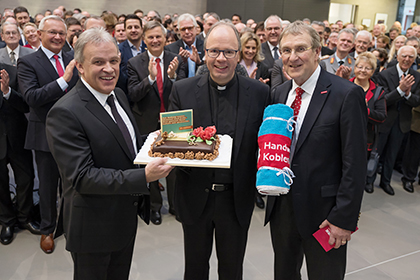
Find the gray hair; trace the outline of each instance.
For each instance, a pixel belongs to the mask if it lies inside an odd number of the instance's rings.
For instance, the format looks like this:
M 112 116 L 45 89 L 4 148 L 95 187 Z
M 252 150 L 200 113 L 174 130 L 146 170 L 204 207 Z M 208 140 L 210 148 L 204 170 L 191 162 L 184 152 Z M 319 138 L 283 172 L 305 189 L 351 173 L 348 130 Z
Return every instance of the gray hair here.
M 151 30 L 157 27 L 160 27 L 164 36 L 166 36 L 167 32 L 166 28 L 160 23 L 156 21 L 149 21 L 144 25 L 143 32 L 143 36 L 149 30 Z
M 66 31 L 67 31 L 67 27 L 63 19 L 60 17 L 54 15 L 50 15 L 48 16 L 43 18 L 40 23 L 39 26 L 39 30 L 43 30 L 44 28 L 45 22 L 48 20 L 53 20 L 62 22 Z
M 321 43 L 319 35 L 315 29 L 311 26 L 306 24 L 302 21 L 295 21 L 285 28 L 285 30 L 281 33 L 280 38 L 280 46 L 281 48 L 282 40 L 283 38 L 288 35 L 292 35 L 296 36 L 299 35 L 308 34 L 311 38 L 311 46 L 314 50 L 319 48 L 322 46 Z
M 80 35 L 75 45 L 74 52 L 74 58 L 76 62 L 83 63 L 84 61 L 84 49 L 87 43 L 91 43 L 97 45 L 103 43 L 107 43 L 109 42 L 114 44 L 117 51 L 119 54 L 119 49 L 117 44 L 113 37 L 103 28 L 92 28 L 85 31 Z
M 219 27 L 223 27 L 224 26 L 230 28 L 234 31 L 237 41 L 238 45 L 238 49 L 240 52 L 241 48 L 241 42 L 239 33 L 235 27 L 232 23 L 222 22 L 224 21 L 220 21 L 218 22 L 212 26 L 205 38 L 204 43 L 204 49 L 206 49 L 206 47 L 207 41 L 210 36 L 209 36 L 214 29 Z
M 212 12 L 208 13 L 208 14 L 204 19 L 205 24 L 210 16 L 214 18 L 218 21 L 220 21 L 220 17 L 218 16 L 219 15 L 213 12 Z
M 85 20 L 83 28 L 86 30 L 87 25 L 89 21 L 94 20 L 95 20 L 103 22 L 106 27 L 105 21 L 101 18 L 101 17 L 93 15 L 93 16 L 90 17 L 86 19 L 86 22 Z
M 372 41 L 372 34 L 369 32 L 365 30 L 362 30 L 358 32 L 357 33 L 355 38 L 356 40 L 359 36 L 364 35 L 369 37 L 369 42 Z
M 348 28 L 343 28 L 345 29 L 340 30 L 338 34 L 338 39 L 342 33 L 352 34 L 353 36 L 352 44 L 353 42 L 354 44 L 355 39 L 355 35 L 356 35 L 354 31 L 352 29 Z
M 195 18 L 192 14 L 186 13 L 183 14 L 178 17 L 178 28 L 180 29 L 179 23 L 182 21 L 187 20 L 189 20 L 193 22 L 194 27 L 197 27 L 198 25 Z
M 1 26 L 1 31 L 2 35 L 4 33 L 3 31 L 5 26 L 10 25 L 15 26 L 17 31 L 19 32 L 18 29 L 18 25 L 14 23 L 8 22 L 4 22 Z
M 417 52 L 416 48 L 415 48 L 412 46 L 405 45 L 401 47 L 400 48 L 397 53 L 398 57 L 399 56 L 403 49 L 406 48 L 410 48 L 414 50 L 415 54 L 415 59 L 417 56 Z
M 315 25 L 322 26 L 325 30 L 325 23 L 320 21 L 313 21 L 311 24 L 311 26 Z
M 282 21 L 280 17 L 276 15 L 270 15 L 264 22 L 264 29 L 266 29 L 267 23 L 270 20 L 278 20 L 279 22 L 280 28 L 282 28 Z

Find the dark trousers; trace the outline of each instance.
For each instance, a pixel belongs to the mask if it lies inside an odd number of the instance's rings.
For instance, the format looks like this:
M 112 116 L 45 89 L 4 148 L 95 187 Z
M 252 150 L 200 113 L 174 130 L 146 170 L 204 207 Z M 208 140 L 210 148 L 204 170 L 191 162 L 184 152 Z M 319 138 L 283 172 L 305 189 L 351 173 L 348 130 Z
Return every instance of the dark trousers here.
M 314 237 L 306 238 L 302 238 L 296 226 L 293 208 L 292 196 L 290 194 L 278 197 L 271 214 L 270 224 L 271 236 L 275 257 L 275 280 L 301 280 L 301 275 L 300 271 L 302 266 L 304 255 L 306 260 L 308 276 L 309 280 L 318 280 L 322 279 L 335 280 L 344 279 L 346 267 L 346 254 L 347 246 L 342 246 L 338 249 L 333 249 L 328 252 L 326 252 Z
M 158 181 L 153 182 L 149 183 L 150 193 L 150 207 L 152 211 L 154 211 L 159 212 L 162 206 L 162 199 L 161 192 L 158 185 Z M 166 178 L 167 186 L 166 185 L 167 192 L 167 196 L 170 209 L 174 210 L 175 212 L 174 199 L 175 177 L 175 172 L 173 169 Z
M 31 151 L 22 149 L 18 151 L 13 150 L 8 142 L 7 145 L 7 152 L 6 157 L 0 160 L 0 223 L 7 226 L 11 226 L 16 223 L 17 219 L 21 223 L 26 223 L 30 221 L 32 217 L 30 215 L 33 204 L 33 196 L 34 174 L 32 155 Z M 9 162 L 13 171 L 16 184 L 16 213 L 13 207 L 10 193 L 9 184 L 9 169 L 6 167 Z
M 399 123 L 399 118 L 397 118 L 392 127 L 390 131 L 386 133 L 379 133 L 378 152 L 381 156 L 381 160 L 383 163 L 381 178 L 381 184 L 390 184 L 391 179 L 395 162 L 403 140 L 405 134 L 400 130 Z
M 51 153 L 49 152 L 35 151 L 35 157 L 38 170 L 39 184 L 39 203 L 40 207 L 41 223 L 40 227 L 41 233 L 47 235 L 54 232 L 56 226 L 57 212 L 57 189 L 59 185 L 59 173 L 58 168 Z
M 213 244 L 213 236 L 215 237 L 217 258 L 218 258 L 218 270 L 219 280 L 238 280 L 242 279 L 243 267 L 243 262 L 246 246 L 249 225 L 245 228 L 240 225 L 237 219 L 234 206 L 233 195 L 233 191 L 215 192 L 210 191 L 205 210 L 202 215 L 194 225 L 187 225 L 183 223 L 185 260 L 185 267 L 184 280 L 204 280 L 209 279 L 209 260 L 211 255 Z
M 120 280 L 129 279 L 129 276 L 132 259 L 135 237 L 133 235 L 131 242 L 121 250 L 113 252 L 97 253 L 79 253 L 71 252 L 74 264 L 74 280 Z
M 411 130 L 409 134 L 407 149 L 406 147 L 405 152 L 403 159 L 402 165 L 403 175 L 402 180 L 405 181 L 414 182 L 416 178 L 418 170 L 418 167 L 420 163 L 420 134 Z

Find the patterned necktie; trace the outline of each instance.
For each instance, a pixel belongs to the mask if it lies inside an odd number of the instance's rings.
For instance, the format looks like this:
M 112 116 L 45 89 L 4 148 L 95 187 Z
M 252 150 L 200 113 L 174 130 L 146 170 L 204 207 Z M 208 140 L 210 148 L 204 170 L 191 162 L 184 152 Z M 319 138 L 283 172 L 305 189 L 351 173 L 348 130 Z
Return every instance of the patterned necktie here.
M 161 101 L 160 112 L 165 112 L 164 102 L 163 97 L 163 84 L 162 73 L 160 63 L 161 59 L 160 58 L 156 58 L 155 60 L 156 64 L 157 72 L 156 80 L 160 98 Z
M 291 107 L 293 109 L 294 115 L 295 116 L 297 117 L 299 113 L 301 107 L 302 99 L 302 95 L 304 92 L 304 90 L 302 88 L 298 87 L 296 89 L 296 95 L 295 99 L 292 104 Z
M 10 57 L 12 65 L 15 66 L 16 66 L 16 61 L 15 52 L 13 51 L 10 52 Z
M 131 154 L 134 159 L 136 155 L 134 151 L 134 148 L 133 143 L 130 134 L 126 125 L 122 118 L 118 112 L 116 107 L 113 95 L 109 95 L 106 102 L 110 106 L 112 114 L 122 134 Z
M 279 58 L 278 51 L 277 53 L 278 48 L 276 45 L 273 49 L 274 53 L 274 57 L 273 55 L 274 60 L 280 59 Z
M 55 58 L 56 67 L 59 77 L 62 77 L 64 74 L 63 68 L 59 60 L 59 59 L 58 55 L 53 55 L 54 60 Z

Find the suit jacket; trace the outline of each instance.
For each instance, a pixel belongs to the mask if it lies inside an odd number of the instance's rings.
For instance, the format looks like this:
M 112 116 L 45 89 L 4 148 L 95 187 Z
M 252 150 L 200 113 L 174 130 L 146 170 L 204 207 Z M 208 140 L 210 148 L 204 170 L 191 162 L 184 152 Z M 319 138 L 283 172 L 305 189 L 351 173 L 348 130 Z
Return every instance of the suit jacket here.
M 128 60 L 132 58 L 133 56 L 132 51 L 129 44 L 128 39 L 118 45 L 121 55 L 120 70 L 120 74 L 119 79 L 117 85 L 117 87 L 121 88 L 126 94 L 128 94 L 128 90 L 127 86 L 128 80 L 128 73 L 127 66 Z M 145 44 L 143 40 L 141 43 L 140 49 L 141 47 L 141 53 L 145 52 L 147 50 L 147 46 Z
M 366 172 L 366 136 L 367 114 L 366 105 L 362 88 L 350 82 L 329 73 L 321 69 L 320 75 L 302 125 L 290 166 L 296 176 L 288 194 L 292 196 L 294 213 L 297 227 L 303 238 L 308 238 L 319 229 L 319 225 L 326 219 L 331 223 L 341 228 L 354 231 L 356 227 L 365 184 Z M 288 81 L 277 87 L 272 94 L 273 103 L 285 103 L 292 86 L 292 81 Z M 266 222 L 269 221 L 275 203 L 281 203 L 277 197 L 268 197 L 266 216 Z
M 144 169 L 135 168 L 132 157 L 122 134 L 117 125 L 103 107 L 80 80 L 75 87 L 54 105 L 47 116 L 46 127 L 47 139 L 53 156 L 59 168 L 63 189 L 63 194 L 61 203 L 62 209 L 60 220 L 62 220 L 66 237 L 66 249 L 72 252 L 106 252 L 120 250 L 128 244 L 136 234 L 137 224 L 137 213 L 140 195 L 149 193 L 147 186 Z M 141 147 L 142 141 L 124 93 L 116 88 L 115 93 L 118 100 L 133 124 L 137 138 L 137 148 Z
M 338 61 L 336 60 L 334 55 L 332 55 L 327 59 L 325 59 L 320 62 L 320 66 L 325 70 L 330 73 L 335 74 L 337 70 L 339 67 Z M 347 55 L 345 59 L 344 57 L 344 64 L 342 65 L 347 66 L 352 68 L 352 70 L 350 75 L 350 79 L 354 77 L 354 73 L 355 61 L 354 57 Z
M 236 126 L 233 144 L 231 167 L 233 171 L 233 190 L 236 215 L 240 224 L 245 227 L 249 226 L 254 205 L 255 193 L 257 152 L 257 135 L 262 119 L 264 109 L 269 101 L 269 87 L 256 80 L 237 75 L 239 88 Z M 177 212 L 184 224 L 194 224 L 203 212 L 208 198 L 212 183 L 212 171 L 207 168 L 176 168 L 176 175 L 175 200 Z M 174 84 L 170 98 L 169 110 L 193 109 L 194 127 L 206 127 L 212 125 L 209 97 L 209 75 L 205 74 L 187 79 L 180 80 Z
M 1 96 L 0 99 L 0 159 L 3 159 L 7 154 L 7 140 L 13 150 L 16 152 L 23 151 L 27 126 L 27 120 L 24 114 L 25 113 L 29 112 L 29 108 L 18 91 L 17 68 L 11 65 L 0 62 L 0 70 L 5 69 L 9 75 L 9 85 L 11 89 L 11 93 L 8 100 L 3 97 L 3 93 L 0 91 Z
M 273 92 L 275 88 L 280 85 L 289 80 L 288 79 L 284 74 L 283 71 L 283 63 L 281 58 L 277 60 L 276 60 L 274 64 L 274 66 L 271 72 L 271 88 Z
M 169 51 L 176 54 L 179 54 L 179 50 L 181 47 L 185 50 L 185 47 L 182 39 L 179 39 L 179 40 L 169 45 L 165 46 L 165 50 Z M 196 41 L 195 45 L 197 49 L 200 59 L 203 63 L 203 58 L 205 53 L 204 46 L 204 41 L 196 37 Z M 185 68 L 184 66 L 182 71 L 186 72 L 181 75 L 183 77 L 188 77 L 189 70 L 188 67 L 188 63 L 185 63 Z M 194 72 L 196 72 L 198 68 L 201 64 L 199 65 L 196 64 L 195 68 L 196 67 Z
M 128 61 L 128 91 L 129 97 L 133 104 L 132 110 L 141 134 L 147 134 L 159 128 L 160 111 L 161 103 L 160 97 L 156 82 L 151 86 L 148 79 L 149 71 L 148 72 L 149 59 L 148 52 L 144 52 Z M 163 97 L 165 109 L 167 112 L 169 101 L 169 97 L 173 82 L 168 78 L 167 73 L 164 77 L 163 90 Z M 163 60 L 164 66 L 163 73 L 166 74 L 170 63 L 177 55 L 168 51 L 164 51 Z
M 411 89 L 411 95 L 409 99 L 401 96 L 397 90 L 400 78 L 397 70 L 396 65 L 379 73 L 378 80 L 378 84 L 384 87 L 387 106 L 387 118 L 383 124 L 379 128 L 379 132 L 386 133 L 390 131 L 395 121 L 399 120 L 399 126 L 402 132 L 406 133 L 410 131 L 412 112 L 412 108 L 420 105 L 420 73 L 410 68 L 408 73 L 415 77 L 415 82 Z
M 269 47 L 268 42 L 266 42 L 262 44 L 262 50 L 265 58 L 263 62 L 269 69 L 273 68 L 275 61 L 273 57 L 272 52 Z
M 48 152 L 49 150 L 45 135 L 45 122 L 47 114 L 50 109 L 58 99 L 62 97 L 66 92 L 62 91 L 56 80 L 60 77 L 42 49 L 39 50 L 29 55 L 19 58 L 17 66 L 18 70 L 18 76 L 20 91 L 30 108 L 29 121 L 25 146 L 26 149 L 30 149 L 44 151 Z M 68 84 L 67 93 L 75 85 L 78 79 L 77 69 L 74 67 L 72 79 Z M 74 57 L 69 54 L 62 51 L 62 56 L 65 68 Z
M 388 68 L 389 68 L 396 65 L 398 62 L 396 58 L 394 59 L 392 59 L 388 64 Z M 420 70 L 420 57 L 418 56 L 417 56 L 415 61 L 415 65 L 417 65 L 417 70 Z
M 72 48 L 67 40 L 66 40 L 64 45 L 62 49 L 63 52 L 68 52 L 72 50 Z
M 12 65 L 9 54 L 8 55 L 7 49 L 5 46 L 4 48 L 0 49 L 0 62 L 7 64 Z M 33 49 L 25 48 L 19 45 L 18 47 L 19 49 L 19 58 L 23 57 L 27 55 L 35 52 Z
M 321 51 L 321 56 L 330 55 L 334 54 L 334 51 L 324 46 L 322 46 Z

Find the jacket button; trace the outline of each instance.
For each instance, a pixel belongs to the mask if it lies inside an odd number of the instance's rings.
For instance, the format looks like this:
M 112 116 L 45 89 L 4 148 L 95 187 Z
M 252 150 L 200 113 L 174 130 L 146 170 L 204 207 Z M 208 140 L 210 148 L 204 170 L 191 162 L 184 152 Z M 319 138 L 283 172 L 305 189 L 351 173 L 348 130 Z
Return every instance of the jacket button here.
M 133 203 L 134 206 L 138 206 L 138 202 L 137 201 Z
M 209 190 L 208 187 L 207 189 L 206 187 L 205 192 L 207 192 L 208 194 Z

